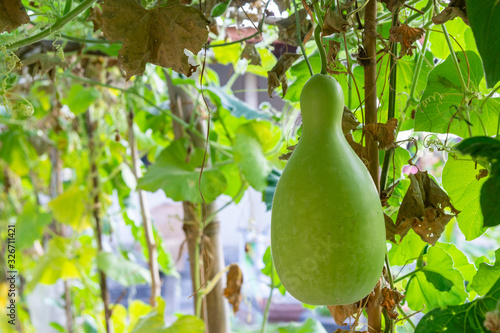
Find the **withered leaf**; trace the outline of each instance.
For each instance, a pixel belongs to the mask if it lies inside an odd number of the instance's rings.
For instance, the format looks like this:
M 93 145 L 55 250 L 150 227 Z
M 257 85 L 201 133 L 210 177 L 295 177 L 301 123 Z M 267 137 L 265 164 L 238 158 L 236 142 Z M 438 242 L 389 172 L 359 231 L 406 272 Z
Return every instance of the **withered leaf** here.
M 111 42 L 120 41 L 124 43 L 119 53 L 119 58 L 127 74 L 127 79 L 134 75 L 142 75 L 148 62 L 164 67 L 171 68 L 177 72 L 190 76 L 195 68 L 188 63 L 188 58 L 184 53 L 185 48 L 195 53 L 199 52 L 209 36 L 207 26 L 209 22 L 201 11 L 193 7 L 185 6 L 175 1 L 168 2 L 166 6 L 147 10 L 141 6 L 134 0 L 105 0 L 102 5 L 103 33 Z
M 243 59 L 248 59 L 250 64 L 253 65 L 261 66 L 261 59 L 260 55 L 258 51 L 255 47 L 254 44 L 249 43 L 245 43 L 245 46 L 242 52 L 241 57 Z
M 341 49 L 341 43 L 333 40 L 329 40 L 328 42 L 328 46 L 327 63 L 329 67 L 334 67 L 337 60 L 337 56 Z
M 413 54 L 412 50 L 416 48 L 412 44 L 422 37 L 425 32 L 425 30 L 418 28 L 411 27 L 405 24 L 401 24 L 394 26 L 390 29 L 390 42 L 399 42 L 401 45 L 401 52 L 400 57 L 401 57 L 407 54 L 411 56 Z
M 290 53 L 284 53 L 277 62 L 275 66 L 268 72 L 268 93 L 271 98 L 274 90 L 281 85 L 282 86 L 283 98 L 286 94 L 288 86 L 287 83 L 286 72 L 301 55 Z
M 295 15 L 292 15 L 286 18 L 275 21 L 279 29 L 279 39 L 286 44 L 294 46 L 298 46 L 297 39 L 297 28 Z M 304 8 L 299 11 L 299 17 L 301 36 L 302 41 L 312 26 L 311 22 L 307 18 L 307 12 Z
M 378 141 L 379 149 L 384 150 L 394 147 L 394 143 L 396 138 L 396 132 L 398 121 L 396 118 L 391 118 L 385 124 L 381 123 L 365 125 L 364 130 L 373 136 L 374 140 Z
M 345 136 L 346 140 L 357 155 L 363 162 L 366 166 L 368 166 L 368 162 L 366 158 L 367 154 L 367 152 L 366 148 L 362 145 L 355 141 L 351 133 L 346 133 Z
M 391 318 L 396 319 L 398 318 L 397 306 L 405 297 L 406 296 L 402 294 L 396 290 L 391 289 L 386 287 L 385 286 L 382 290 L 382 295 L 383 299 L 381 305 L 383 307 L 387 310 L 387 312 Z
M 326 36 L 330 35 L 334 33 L 339 33 L 343 31 L 346 32 L 350 24 L 343 18 L 334 10 L 328 8 L 327 12 L 326 12 L 322 29 L 322 35 Z
M 342 326 L 343 326 L 345 321 L 347 318 L 352 316 L 358 312 L 358 305 L 359 304 L 355 303 L 354 304 L 342 305 L 335 305 L 327 306 L 327 307 L 335 321 L 337 325 Z
M 344 135 L 348 134 L 351 131 L 357 128 L 360 123 L 352 111 L 348 109 L 345 105 L 344 108 L 342 118 L 342 130 Z
M 392 195 L 393 192 L 396 187 L 399 183 L 399 181 L 397 181 L 390 186 L 381 191 L 380 195 L 380 199 L 383 207 L 387 206 L 387 202 Z
M 452 20 L 458 16 L 463 20 L 465 24 L 470 25 L 467 15 L 466 4 L 466 0 L 452 0 L 444 10 L 439 14 L 433 17 L 432 20 L 434 24 L 443 24 L 448 21 Z
M 407 0 L 379 0 L 380 2 L 385 3 L 388 10 L 392 12 L 394 12 L 404 5 Z
M 62 60 L 57 54 L 37 53 L 27 58 L 22 61 L 23 65 L 30 66 L 30 72 L 33 77 L 38 74 L 43 75 L 47 73 L 53 69 L 57 67 L 66 68 L 68 67 L 68 63 Z
M 288 146 L 287 149 L 290 152 L 281 155 L 280 157 L 279 155 L 279 160 L 289 160 L 289 159 L 291 156 L 296 147 L 296 145 L 292 145 L 294 146 Z
M 240 303 L 242 299 L 241 291 L 241 287 L 243 283 L 243 277 L 242 272 L 240 268 L 237 264 L 231 264 L 229 270 L 227 274 L 227 286 L 224 290 L 224 295 L 228 300 L 233 307 L 234 314 L 238 311 Z
M 274 0 L 273 2 L 277 5 L 280 12 L 282 12 L 288 9 L 290 9 L 290 1 L 288 0 Z
M 429 177 L 428 172 L 418 172 L 409 176 L 411 183 L 404 197 L 397 217 L 396 226 L 397 232 L 401 237 L 401 241 L 411 228 L 420 236 L 422 240 L 432 245 L 436 243 L 448 222 L 460 212 L 453 207 L 448 196 L 439 186 L 434 180 Z M 443 209 L 449 207 L 454 215 L 446 214 Z
M 476 175 L 476 179 L 479 180 L 488 176 L 489 174 L 488 170 L 484 169 L 480 169 L 478 175 Z
M 7 32 L 11 32 L 23 24 L 29 23 L 30 21 L 29 17 L 26 12 L 25 8 L 20 0 L 0 0 L 0 33 L 7 31 Z
M 386 240 L 389 240 L 393 242 L 394 243 L 396 243 L 395 235 L 397 234 L 397 230 L 395 225 L 393 221 L 388 215 L 384 213 L 385 224 L 386 234 Z
M 103 24 L 102 13 L 102 9 L 98 6 L 96 6 L 89 9 L 90 13 L 87 19 L 87 21 L 89 21 L 93 22 L 93 31 L 95 32 L 98 30 L 102 28 Z

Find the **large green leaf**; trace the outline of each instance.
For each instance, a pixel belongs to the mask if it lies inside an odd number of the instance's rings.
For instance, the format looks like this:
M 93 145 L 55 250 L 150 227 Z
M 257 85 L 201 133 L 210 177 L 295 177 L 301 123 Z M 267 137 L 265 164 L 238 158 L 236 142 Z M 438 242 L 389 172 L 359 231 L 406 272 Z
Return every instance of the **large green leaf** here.
M 500 207 L 498 199 L 500 195 L 500 175 L 497 173 L 492 176 L 485 181 L 483 185 L 481 191 L 480 200 L 481 210 L 484 218 L 483 227 L 492 227 L 496 226 L 500 224 Z
M 60 195 L 47 204 L 51 210 L 54 217 L 58 222 L 69 225 L 79 232 L 91 226 L 89 214 L 86 209 L 86 205 L 88 204 L 88 194 L 83 190 L 76 186 L 72 186 Z
M 104 272 L 110 278 L 127 287 L 139 284 L 150 283 L 151 277 L 148 270 L 141 266 L 120 256 L 118 256 L 108 252 L 101 252 L 97 257 L 97 267 Z
M 267 182 L 267 178 L 272 169 L 271 165 L 263 153 L 272 148 L 276 143 L 279 138 L 279 133 L 273 131 L 269 123 L 259 122 L 253 122 L 242 125 L 238 128 L 233 144 L 233 152 L 235 161 L 241 169 L 243 174 L 250 185 L 258 191 L 262 191 L 266 188 Z
M 466 281 L 470 282 L 473 278 L 477 271 L 474 264 L 470 263 L 466 255 L 461 251 L 453 244 L 449 243 L 437 243 L 436 246 L 442 248 L 453 258 L 454 268 L 460 271 Z
M 391 265 L 404 266 L 416 260 L 420 255 L 426 243 L 422 241 L 420 237 L 411 228 L 408 233 L 399 244 L 391 244 L 391 248 L 389 252 L 389 257 Z
M 235 96 L 227 92 L 224 88 L 215 86 L 209 86 L 205 88 L 209 93 L 214 102 L 222 106 L 226 109 L 230 111 L 233 116 L 238 117 L 243 117 L 247 119 L 270 119 L 269 114 L 257 109 L 253 108 L 247 103 L 241 100 Z
M 449 132 L 464 137 L 468 135 L 468 125 L 465 119 L 464 111 L 457 112 L 457 108 L 461 106 L 464 95 L 460 80 L 452 59 L 450 55 L 445 61 L 437 66 L 429 73 L 426 88 L 417 109 L 415 117 L 415 130 L 439 133 L 445 133 Z M 479 84 L 483 76 L 481 58 L 474 52 L 466 50 L 465 55 L 461 52 L 456 53 L 464 80 L 469 83 L 469 91 L 477 93 Z M 481 117 L 483 123 L 489 131 L 487 132 L 493 133 L 495 125 L 489 122 L 486 122 L 482 119 L 489 119 L 495 117 L 489 113 L 497 114 L 499 112 L 487 107 L 481 111 L 477 109 L 477 100 L 469 109 L 471 127 L 473 135 L 480 135 L 484 134 L 480 119 L 477 117 Z
M 487 86 L 492 89 L 500 79 L 500 65 L 499 61 L 500 55 L 500 24 L 497 23 L 500 16 L 500 2 L 497 0 L 466 0 L 467 14 L 475 39 L 478 50 L 483 60 L 483 63 Z
M 35 203 L 30 201 L 24 207 L 22 213 L 18 216 L 16 224 L 18 234 L 23 236 L 17 238 L 16 241 L 17 250 L 22 250 L 31 247 L 36 240 L 40 238 L 43 234 L 44 227 L 50 224 L 52 220 L 51 214 L 43 212 L 40 209 Z
M 176 201 L 187 201 L 195 203 L 201 203 L 202 201 L 199 190 L 199 185 L 200 169 L 203 160 L 204 150 L 196 148 L 192 149 L 188 156 L 188 142 L 185 138 L 175 141 L 160 153 L 154 164 L 150 166 L 144 176 L 138 181 L 138 187 L 145 190 L 154 192 L 162 188 L 168 197 Z M 205 168 L 201 178 L 201 189 L 205 202 L 209 203 L 215 200 L 219 195 L 223 193 L 227 186 L 227 181 L 223 174 L 220 170 L 212 168 Z
M 450 155 L 443 170 L 443 175 L 442 179 L 444 188 L 448 194 L 455 208 L 461 211 L 457 217 L 458 224 L 460 229 L 465 236 L 467 240 L 472 240 L 483 234 L 485 230 L 482 220 L 483 218 L 480 207 L 480 190 L 485 180 L 484 177 L 478 180 L 476 176 L 479 172 L 479 168 L 476 169 L 476 164 L 473 160 L 456 159 Z
M 479 264 L 479 267 L 476 275 L 475 275 L 471 285 L 471 288 L 476 291 L 480 295 L 485 295 L 488 291 L 500 277 L 500 249 L 497 249 L 496 253 L 495 251 L 496 260 L 494 265 L 490 265 L 486 263 Z
M 425 305 L 424 313 L 437 307 L 441 307 L 449 305 L 460 304 L 466 299 L 467 295 L 464 284 L 464 279 L 461 273 L 454 267 L 454 263 L 452 257 L 442 248 L 435 246 L 430 248 L 427 254 L 427 265 L 422 268 L 422 270 L 415 273 L 409 281 L 406 288 L 407 290 L 406 297 L 409 307 L 414 310 L 422 310 Z
M 62 101 L 62 103 L 67 105 L 72 112 L 77 115 L 85 112 L 99 96 L 101 94 L 94 88 L 86 88 L 79 84 L 72 84 L 70 90 L 68 94 Z
M 445 332 L 483 333 L 491 332 L 484 327 L 485 316 L 486 312 L 493 311 L 496 307 L 497 302 L 500 297 L 500 279 L 498 279 L 485 296 L 477 299 L 472 302 L 461 305 L 449 306 L 445 308 L 438 308 L 426 314 L 420 321 L 414 333 L 438 333 Z

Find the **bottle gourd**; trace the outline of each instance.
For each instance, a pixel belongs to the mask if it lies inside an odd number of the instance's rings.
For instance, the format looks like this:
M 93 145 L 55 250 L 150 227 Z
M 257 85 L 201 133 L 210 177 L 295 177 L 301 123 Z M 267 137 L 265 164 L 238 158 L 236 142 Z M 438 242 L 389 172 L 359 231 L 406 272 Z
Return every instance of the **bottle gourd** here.
M 347 142 L 341 128 L 344 101 L 342 89 L 334 78 L 323 74 L 316 74 L 307 81 L 303 88 L 300 99 L 303 125 L 301 137 L 278 182 L 273 201 L 271 229 L 271 251 L 277 273 L 282 283 L 289 293 L 301 302 L 313 305 L 341 305 L 354 303 L 368 295 L 375 286 L 382 272 L 386 248 L 385 225 L 382 208 L 376 188 L 366 168 Z

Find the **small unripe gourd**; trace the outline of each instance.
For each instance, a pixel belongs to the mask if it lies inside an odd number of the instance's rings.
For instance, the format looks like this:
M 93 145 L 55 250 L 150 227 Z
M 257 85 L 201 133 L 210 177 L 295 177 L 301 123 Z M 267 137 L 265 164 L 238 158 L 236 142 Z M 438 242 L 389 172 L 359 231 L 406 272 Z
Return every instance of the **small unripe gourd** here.
M 376 188 L 366 168 L 347 142 L 342 132 L 341 123 L 344 105 L 343 92 L 338 82 L 331 76 L 316 74 L 307 81 L 301 93 L 300 102 L 303 124 L 301 137 L 279 180 L 273 200 L 271 230 L 271 253 L 278 276 L 289 293 L 301 302 L 313 305 L 336 305 L 351 304 L 367 296 L 375 286 L 382 272 L 386 248 L 385 225 L 381 204 Z

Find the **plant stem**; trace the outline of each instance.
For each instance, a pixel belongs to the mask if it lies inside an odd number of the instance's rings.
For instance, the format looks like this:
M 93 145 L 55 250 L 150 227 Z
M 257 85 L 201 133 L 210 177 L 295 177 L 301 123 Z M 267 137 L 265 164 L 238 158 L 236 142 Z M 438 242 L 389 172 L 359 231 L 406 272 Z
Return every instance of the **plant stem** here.
M 301 32 L 300 18 L 297 3 L 296 5 L 296 0 L 293 0 L 293 4 L 295 12 L 296 24 L 297 34 L 296 32 L 297 44 L 298 44 L 305 59 L 307 65 L 310 72 L 310 75 L 313 76 L 314 74 L 313 70 L 308 58 L 302 41 Z
M 85 0 L 81 3 L 71 11 L 62 17 L 56 20 L 54 24 L 48 28 L 34 35 L 21 40 L 9 45 L 6 45 L 7 50 L 16 49 L 20 47 L 29 45 L 39 41 L 47 37 L 57 31 L 61 29 L 68 23 L 76 17 L 82 12 L 91 6 L 96 0 Z
M 261 331 L 261 333 L 266 333 L 268 320 L 272 298 L 274 287 L 274 266 L 272 263 L 271 268 L 271 275 L 270 273 L 271 280 L 270 293 L 268 298 L 263 316 L 263 321 Z
M 396 86 L 397 84 L 397 43 L 393 42 L 391 46 L 390 70 L 389 91 L 388 120 L 395 117 Z M 380 180 L 380 190 L 383 191 L 386 187 L 390 162 L 394 153 L 395 148 L 391 148 L 385 152 L 384 157 Z M 396 26 L 399 22 L 399 12 L 394 12 L 392 22 L 392 27 Z
M 200 242 L 201 238 L 198 233 L 196 237 L 195 243 L 194 262 L 195 269 L 194 274 L 194 285 L 196 294 L 195 315 L 202 319 L 201 313 L 203 296 L 199 290 L 201 285 L 200 272 L 201 267 L 200 264 Z
M 314 35 L 315 41 L 317 45 L 320 56 L 321 62 L 321 74 L 326 75 L 327 73 L 326 69 L 327 65 L 327 59 L 325 49 L 322 43 L 321 38 L 321 25 L 317 24 L 314 31 Z
M 103 251 L 102 240 L 102 229 L 99 209 L 100 205 L 100 201 L 99 196 L 100 192 L 99 185 L 99 177 L 96 157 L 94 134 L 95 129 L 91 117 L 90 112 L 88 109 L 85 114 L 86 129 L 88 136 L 88 141 L 90 160 L 91 193 L 93 204 L 92 213 L 95 223 L 95 232 L 97 239 L 99 253 Z M 111 329 L 110 320 L 111 314 L 109 306 L 109 297 L 105 272 L 99 269 L 99 276 L 101 293 L 101 297 L 103 301 L 104 308 L 106 332 L 108 333 L 112 332 Z
M 405 274 L 405 275 L 394 280 L 394 283 L 397 283 L 403 280 L 408 277 L 413 275 L 418 272 L 423 270 L 425 268 L 421 267 L 419 268 L 418 268 L 407 274 Z
M 148 252 L 148 265 L 151 277 L 151 286 L 150 305 L 154 308 L 157 304 L 156 300 L 161 294 L 161 285 L 159 272 L 157 246 L 154 237 L 153 228 L 149 209 L 145 193 L 143 190 L 137 189 L 137 195 L 138 193 L 144 231 Z M 134 175 L 137 180 L 142 177 L 142 173 L 139 164 L 138 166 L 139 159 L 136 140 L 133 128 L 134 120 L 134 113 L 131 107 L 127 116 L 128 122 L 129 142 L 131 154 L 132 166 L 132 170 Z
M 65 15 L 69 13 L 71 9 L 73 1 L 71 0 L 66 0 L 65 5 L 63 12 L 63 15 Z

